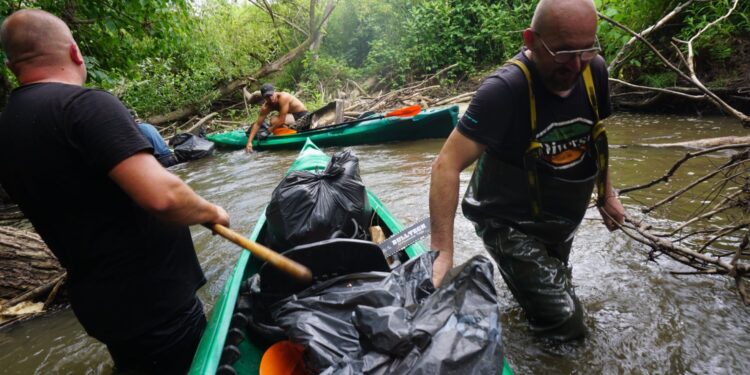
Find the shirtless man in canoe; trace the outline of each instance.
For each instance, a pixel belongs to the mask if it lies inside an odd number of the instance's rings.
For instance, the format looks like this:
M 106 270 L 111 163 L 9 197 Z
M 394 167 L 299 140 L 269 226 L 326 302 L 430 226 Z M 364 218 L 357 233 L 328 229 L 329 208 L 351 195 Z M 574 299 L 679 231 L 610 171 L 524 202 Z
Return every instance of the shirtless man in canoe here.
M 248 153 L 253 152 L 252 141 L 266 118 L 272 111 L 278 112 L 278 116 L 271 116 L 269 120 L 270 124 L 269 132 L 276 134 L 283 134 L 292 130 L 286 126 L 293 123 L 309 113 L 303 103 L 298 99 L 289 93 L 276 91 L 272 84 L 266 83 L 261 86 L 260 92 L 264 102 L 258 117 L 249 134 L 246 149 Z M 293 119 L 286 120 L 289 113 Z

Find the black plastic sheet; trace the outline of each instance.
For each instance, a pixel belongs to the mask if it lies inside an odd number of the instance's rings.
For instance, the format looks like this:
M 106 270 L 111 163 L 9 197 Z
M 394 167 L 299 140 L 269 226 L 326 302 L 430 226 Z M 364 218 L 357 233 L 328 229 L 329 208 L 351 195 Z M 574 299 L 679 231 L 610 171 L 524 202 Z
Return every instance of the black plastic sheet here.
M 367 230 L 372 212 L 367 196 L 365 187 L 360 178 L 358 160 L 349 150 L 334 155 L 324 171 L 317 173 L 306 171 L 295 171 L 286 176 L 273 192 L 271 200 L 266 210 L 269 234 L 269 244 L 276 249 L 286 250 L 298 245 L 311 243 L 333 238 L 345 238 L 368 239 Z
M 184 162 L 203 158 L 212 154 L 215 148 L 215 144 L 202 137 L 189 133 L 181 133 L 174 136 L 169 143 L 173 148 L 174 154 L 178 162 Z
M 432 266 L 436 253 L 430 252 L 399 267 L 392 272 L 374 272 L 345 275 L 313 286 L 270 307 L 271 316 L 292 341 L 305 346 L 305 367 L 314 373 L 333 374 L 496 374 L 502 373 L 503 359 L 500 313 L 493 281 L 493 264 L 484 256 L 477 256 L 450 272 L 439 289 L 435 290 L 431 283 Z

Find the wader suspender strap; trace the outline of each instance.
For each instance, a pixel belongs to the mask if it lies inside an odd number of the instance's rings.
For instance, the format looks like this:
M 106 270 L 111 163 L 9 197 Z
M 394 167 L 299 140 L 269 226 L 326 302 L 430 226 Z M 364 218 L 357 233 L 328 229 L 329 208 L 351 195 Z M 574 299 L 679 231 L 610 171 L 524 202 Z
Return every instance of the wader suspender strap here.
M 532 81 L 530 72 L 524 63 L 516 59 L 512 59 L 507 62 L 514 65 L 522 71 L 526 79 L 529 91 L 531 138 L 529 145 L 524 155 L 524 164 L 527 175 L 531 198 L 531 212 L 534 219 L 541 215 L 541 195 L 538 180 L 536 162 L 540 157 L 541 144 L 536 137 L 537 119 L 535 96 L 533 92 Z M 595 149 L 596 161 L 599 171 L 597 178 L 597 206 L 602 207 L 606 200 L 606 182 L 608 163 L 608 146 L 605 127 L 601 124 L 593 79 L 590 67 L 588 64 L 582 73 L 586 90 L 587 97 L 595 115 L 595 124 L 592 130 L 592 141 Z
M 597 189 L 597 198 L 596 203 L 598 207 L 603 207 L 606 201 L 606 183 L 608 172 L 608 142 L 605 129 L 601 122 L 598 107 L 598 102 L 596 96 L 592 74 L 590 67 L 588 64 L 582 73 L 587 94 L 590 104 L 594 112 L 596 123 L 592 130 L 592 141 L 594 146 L 598 173 L 596 181 Z
M 531 138 L 529 145 L 523 157 L 531 201 L 531 213 L 534 218 L 540 217 L 541 211 L 541 195 L 538 181 L 537 166 L 537 161 L 540 157 L 540 152 L 541 144 L 536 137 L 537 121 L 537 115 L 535 98 L 532 83 L 531 75 L 526 65 L 517 59 L 510 59 L 509 63 L 516 65 L 523 73 L 526 78 L 528 87 L 530 108 Z

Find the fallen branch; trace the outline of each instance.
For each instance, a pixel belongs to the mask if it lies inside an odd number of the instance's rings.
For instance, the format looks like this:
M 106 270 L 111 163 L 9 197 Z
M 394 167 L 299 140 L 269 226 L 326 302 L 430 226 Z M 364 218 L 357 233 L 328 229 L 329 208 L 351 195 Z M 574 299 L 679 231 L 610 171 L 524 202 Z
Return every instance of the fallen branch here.
M 471 91 L 473 92 L 469 92 L 465 93 L 449 98 L 438 101 L 434 103 L 433 104 L 433 105 L 438 106 L 450 103 L 455 103 L 465 101 L 464 99 L 469 99 L 473 98 L 473 97 L 476 92 L 477 91 Z
M 678 190 L 666 198 L 649 207 L 642 210 L 645 213 L 651 212 L 656 208 L 664 204 L 672 201 L 684 193 L 696 186 L 710 179 L 723 171 L 739 166 L 748 162 L 750 162 L 750 160 L 743 160 L 738 162 L 726 165 L 707 174 L 687 185 Z M 741 175 L 747 172 L 741 172 L 737 175 Z
M 199 128 L 203 125 L 209 120 L 218 115 L 218 113 L 217 112 L 213 112 L 208 115 L 202 118 L 195 124 L 185 131 L 187 133 L 191 133 L 195 130 Z M 173 136 L 170 136 L 165 138 L 166 143 L 170 141 Z
M 624 188 L 618 191 L 620 195 L 626 194 L 630 192 L 647 188 L 655 185 L 660 182 L 667 182 L 680 166 L 689 160 L 696 157 L 728 149 L 741 149 L 750 148 L 750 144 L 740 144 L 738 145 L 730 145 L 720 146 L 687 154 L 679 160 L 662 176 L 648 183 L 647 183 L 633 187 Z
M 648 240 L 648 243 L 655 245 L 660 252 L 668 254 L 678 255 L 683 257 L 681 263 L 689 265 L 694 261 L 699 261 L 705 264 L 716 266 L 722 273 L 735 273 L 744 275 L 750 272 L 750 265 L 744 264 L 737 264 L 733 265 L 709 254 L 700 253 L 681 246 L 677 245 L 672 242 L 659 237 L 649 231 L 640 229 L 639 222 L 626 216 L 626 222 L 634 224 L 631 230 L 635 230 L 639 235 Z M 627 229 L 622 228 L 625 232 Z
M 643 86 L 630 83 L 619 79 L 613 78 L 609 78 L 608 80 L 631 88 L 640 89 L 649 91 L 669 94 L 691 100 L 702 100 L 706 99 L 706 95 L 692 95 L 686 94 L 681 92 L 668 89 L 659 88 Z
M 662 147 L 679 147 L 701 149 L 720 146 L 731 145 L 736 145 L 750 147 L 750 136 L 739 137 L 737 136 L 728 136 L 726 137 L 719 137 L 673 143 L 651 144 L 639 144 L 639 146 L 664 148 Z

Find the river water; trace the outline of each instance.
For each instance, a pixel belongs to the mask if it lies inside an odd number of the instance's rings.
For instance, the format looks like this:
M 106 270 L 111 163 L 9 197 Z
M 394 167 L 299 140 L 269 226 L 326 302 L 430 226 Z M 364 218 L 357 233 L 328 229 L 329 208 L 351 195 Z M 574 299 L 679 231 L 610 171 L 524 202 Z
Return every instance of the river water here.
M 731 280 L 725 277 L 675 276 L 668 273 L 682 267 L 664 258 L 654 263 L 646 259 L 648 249 L 619 232 L 610 234 L 601 223 L 598 214 L 590 210 L 577 235 L 570 261 L 577 294 L 585 306 L 590 334 L 584 341 L 560 345 L 542 341 L 530 336 L 521 310 L 497 274 L 496 281 L 503 317 L 503 337 L 507 359 L 518 374 L 591 374 L 653 374 L 750 374 L 750 309 L 741 303 Z M 661 143 L 731 135 L 746 135 L 747 131 L 730 119 L 618 114 L 608 120 L 611 149 L 611 169 L 615 186 L 619 188 L 644 183 L 662 175 L 673 163 L 684 155 L 685 149 L 641 147 L 639 143 Z M 112 365 L 104 346 L 87 336 L 69 309 L 0 332 L 0 374 L 111 374 Z M 225 207 L 231 216 L 233 228 L 248 235 L 278 182 L 297 154 L 293 151 L 263 152 L 248 155 L 241 151 L 217 153 L 214 157 L 174 167 L 173 171 L 209 200 Z M 410 223 L 428 215 L 428 196 L 431 164 L 444 140 L 420 141 L 351 147 L 360 158 L 361 175 L 365 183 L 403 223 Z M 241 250 L 197 225 L 192 228 L 193 237 L 208 283 L 199 293 L 209 313 Z M 456 223 L 456 264 L 485 252 L 470 223 L 460 215 L 460 208 Z M 628 212 L 635 216 L 642 207 L 670 193 L 670 186 L 622 198 Z M 677 182 L 719 163 L 710 159 L 691 164 L 686 175 L 676 177 Z M 690 208 L 665 213 L 665 220 L 680 219 Z M 462 194 L 471 175 L 470 168 L 461 175 Z M 336 152 L 341 148 L 328 148 L 326 152 Z

